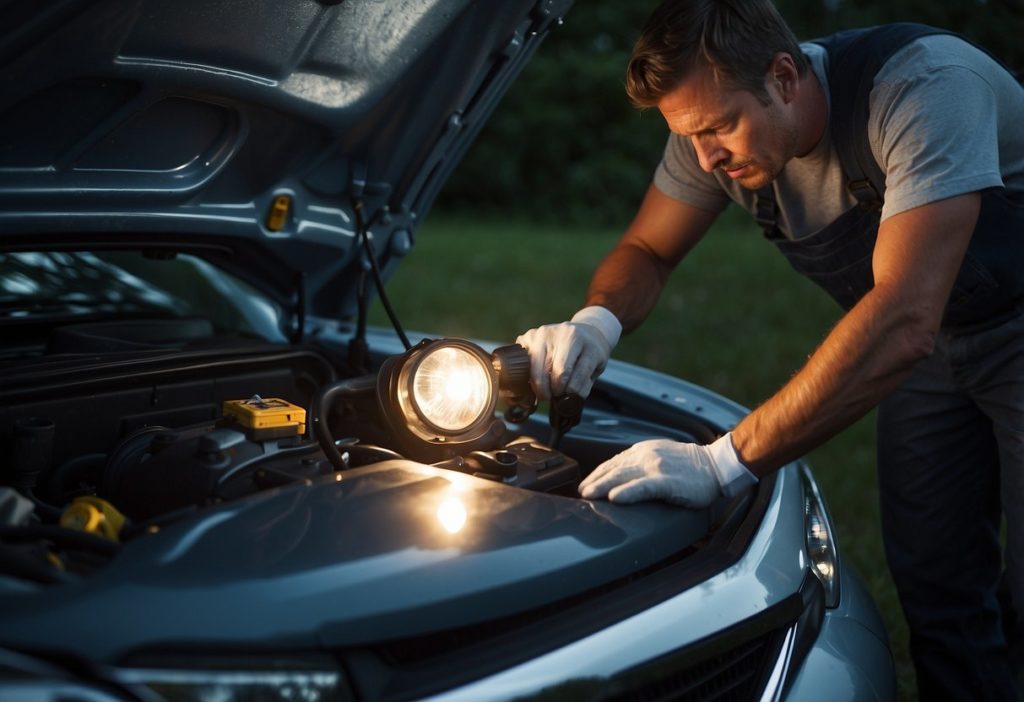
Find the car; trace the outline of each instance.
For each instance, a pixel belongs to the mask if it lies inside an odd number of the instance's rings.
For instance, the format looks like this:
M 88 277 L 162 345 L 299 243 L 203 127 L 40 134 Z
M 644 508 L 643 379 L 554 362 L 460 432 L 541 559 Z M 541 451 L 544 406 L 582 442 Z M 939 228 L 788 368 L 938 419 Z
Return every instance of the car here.
M 415 247 L 419 225 L 442 185 L 516 74 L 569 10 L 570 1 L 193 0 L 66 2 L 12 4 L 0 44 L 5 86 L 0 99 L 0 452 L 0 699 L 195 700 L 893 699 L 896 685 L 886 633 L 871 597 L 840 551 L 826 505 L 807 464 L 793 462 L 742 494 L 697 510 L 653 502 L 628 506 L 579 498 L 577 484 L 594 466 L 639 440 L 657 436 L 706 443 L 730 429 L 747 410 L 688 381 L 613 360 L 585 402 L 570 395 L 540 404 L 530 389 L 527 351 L 514 343 L 406 332 L 387 299 L 386 278 Z M 367 306 L 377 297 L 389 311 L 391 329 L 367 325 Z

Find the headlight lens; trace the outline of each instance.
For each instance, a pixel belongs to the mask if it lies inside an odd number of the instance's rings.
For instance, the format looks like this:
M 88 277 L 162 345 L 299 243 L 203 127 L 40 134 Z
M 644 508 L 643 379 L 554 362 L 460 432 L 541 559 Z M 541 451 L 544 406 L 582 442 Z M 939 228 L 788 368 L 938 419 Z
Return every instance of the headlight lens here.
M 428 347 L 403 368 L 398 399 L 407 417 L 418 418 L 428 432 L 443 435 L 455 435 L 469 430 L 479 423 L 491 417 L 496 403 L 495 374 L 489 358 L 473 346 L 453 340 L 437 341 L 432 348 Z
M 808 467 L 803 464 L 802 472 L 805 500 L 805 532 L 806 550 L 811 568 L 824 587 L 826 606 L 830 608 L 837 607 L 839 600 L 839 582 L 838 561 L 833 529 L 822 498 Z

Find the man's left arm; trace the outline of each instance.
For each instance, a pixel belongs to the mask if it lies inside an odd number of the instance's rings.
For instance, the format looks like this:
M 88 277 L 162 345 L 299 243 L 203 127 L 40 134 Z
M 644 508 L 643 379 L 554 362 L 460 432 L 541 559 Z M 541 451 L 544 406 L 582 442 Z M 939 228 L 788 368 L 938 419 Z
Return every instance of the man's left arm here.
M 1006 78 L 978 66 L 989 59 L 962 57 L 967 67 L 919 51 L 874 86 L 869 123 L 875 157 L 886 174 L 885 206 L 873 256 L 874 287 L 839 322 L 791 380 L 727 434 L 708 446 L 658 440 L 640 443 L 598 466 L 579 486 L 583 497 L 604 497 L 623 502 L 660 498 L 695 507 L 705 506 L 719 494 L 733 495 L 768 473 L 814 449 L 871 409 L 907 377 L 915 363 L 932 352 L 949 295 L 976 224 L 983 189 L 1004 186 L 1000 169 L 999 118 L 1005 111 L 998 82 Z
M 806 453 L 840 431 L 877 404 L 905 379 L 916 362 L 931 353 L 951 290 L 977 221 L 983 189 L 1003 186 L 999 140 L 1000 116 L 1006 113 L 999 86 L 1011 79 L 1000 70 L 987 70 L 991 60 L 973 49 L 962 47 L 956 60 L 945 59 L 959 43 L 948 36 L 932 39 L 945 50 L 930 53 L 919 46 L 877 78 L 868 122 L 875 156 L 886 175 L 885 205 L 872 260 L 875 286 L 840 321 L 803 367 L 781 390 L 737 426 L 732 438 L 741 460 L 758 476 Z
M 816 448 L 871 409 L 902 382 L 917 361 L 932 353 L 947 301 L 971 237 L 980 209 L 980 193 L 969 193 L 923 205 L 888 218 L 881 224 L 873 256 L 874 287 L 837 324 L 797 374 L 776 394 L 741 421 L 730 433 L 706 447 L 666 440 L 642 441 L 600 465 L 579 485 L 584 498 L 606 498 L 623 503 L 658 498 L 693 507 L 707 506 L 720 492 L 730 495 L 766 474 Z
M 756 475 L 762 476 L 817 447 L 870 410 L 905 379 L 916 362 L 931 354 L 947 301 L 977 221 L 980 205 L 980 193 L 970 193 L 922 205 L 882 221 L 873 256 L 874 287 L 839 321 L 801 370 L 776 394 L 740 422 L 731 434 L 739 459 Z

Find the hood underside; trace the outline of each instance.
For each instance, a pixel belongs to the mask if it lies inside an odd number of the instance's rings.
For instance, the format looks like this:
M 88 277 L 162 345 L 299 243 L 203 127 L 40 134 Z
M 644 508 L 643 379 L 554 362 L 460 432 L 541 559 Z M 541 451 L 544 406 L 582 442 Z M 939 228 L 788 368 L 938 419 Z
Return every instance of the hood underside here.
M 313 316 L 338 316 L 352 297 L 359 264 L 353 204 L 360 201 L 375 250 L 384 266 L 407 251 L 416 224 L 479 128 L 549 28 L 567 9 L 572 0 L 509 0 L 498 3 L 467 0 L 301 0 L 186 0 L 170 3 L 159 0 L 11 2 L 0 47 L 3 82 L 0 100 L 0 221 L 4 250 L 79 249 L 141 249 L 161 257 L 181 251 L 198 254 L 264 290 L 289 310 L 301 305 Z

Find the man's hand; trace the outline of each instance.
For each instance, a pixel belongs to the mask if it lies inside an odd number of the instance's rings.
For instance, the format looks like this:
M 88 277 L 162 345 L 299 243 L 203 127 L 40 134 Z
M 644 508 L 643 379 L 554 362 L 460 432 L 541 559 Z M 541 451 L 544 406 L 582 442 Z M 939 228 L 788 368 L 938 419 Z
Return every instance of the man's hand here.
M 731 434 L 727 434 L 708 446 L 658 439 L 640 442 L 598 466 L 579 486 L 580 494 L 586 499 L 605 498 L 618 503 L 629 503 L 658 499 L 692 508 L 707 507 L 721 495 L 733 496 L 758 481 L 739 460 L 731 441 Z
M 528 331 L 518 337 L 516 342 L 528 350 L 531 361 L 531 381 L 535 395 L 542 400 L 565 394 L 576 394 L 584 398 L 588 396 L 594 381 L 607 365 L 611 352 L 621 333 L 621 325 L 615 316 L 604 307 L 592 306 L 578 311 L 569 322 L 546 325 Z

